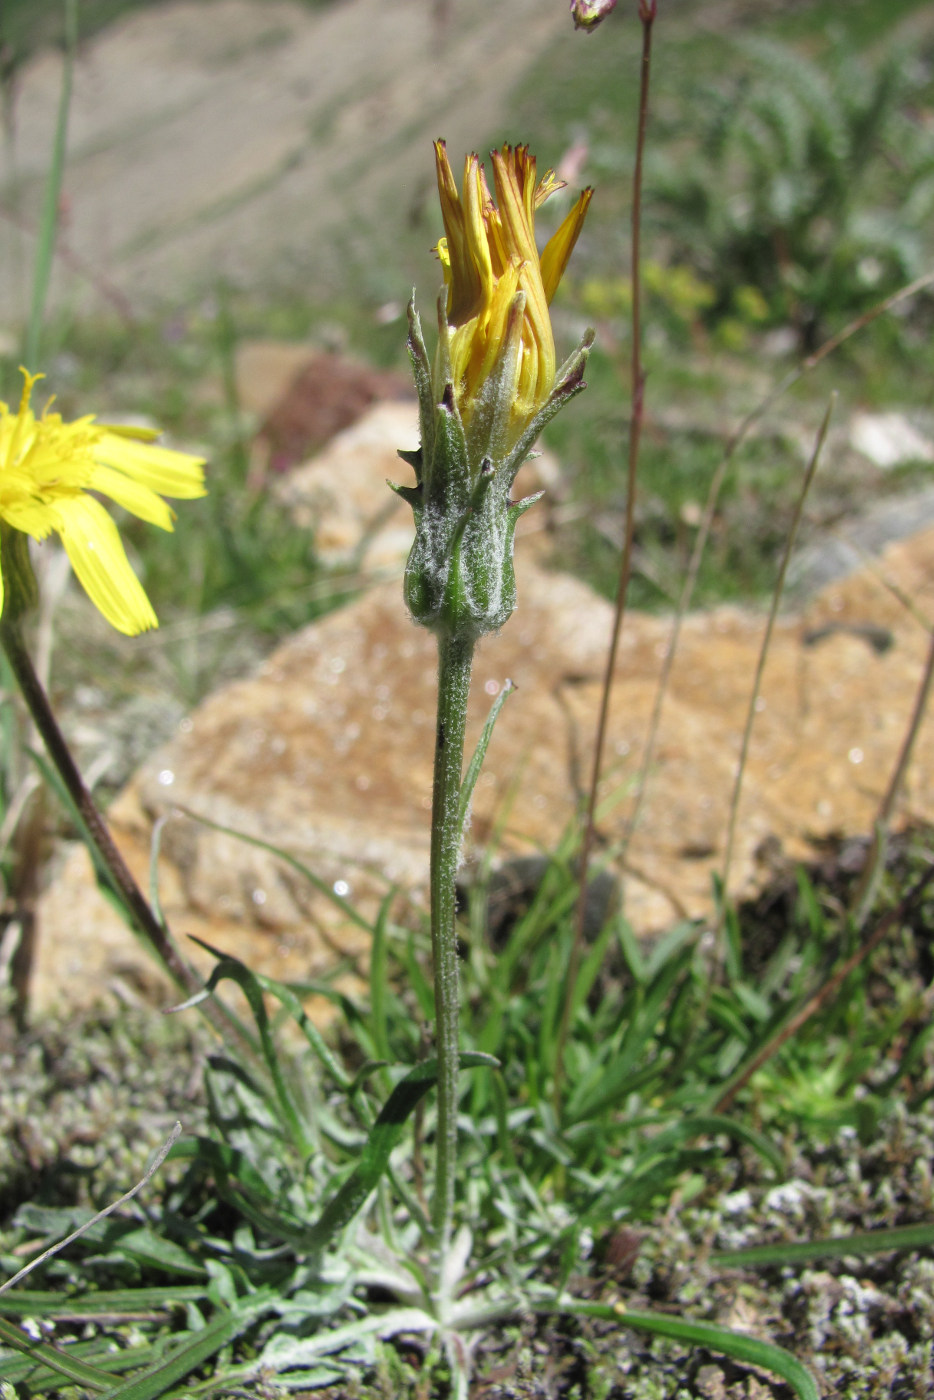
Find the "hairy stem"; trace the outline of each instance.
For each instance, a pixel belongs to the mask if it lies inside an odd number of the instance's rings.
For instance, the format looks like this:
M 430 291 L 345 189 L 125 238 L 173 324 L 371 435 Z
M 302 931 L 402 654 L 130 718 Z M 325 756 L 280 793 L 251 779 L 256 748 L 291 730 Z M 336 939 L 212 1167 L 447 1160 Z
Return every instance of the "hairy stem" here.
M 462 822 L 459 810 L 467 710 L 474 642 L 456 635 L 439 634 L 438 701 L 432 811 L 430 885 L 432 953 L 433 957 L 436 1034 L 438 1118 L 433 1216 L 442 1267 L 451 1237 L 456 1170 L 459 1049 L 459 977 L 455 922 L 455 880 L 462 838 Z

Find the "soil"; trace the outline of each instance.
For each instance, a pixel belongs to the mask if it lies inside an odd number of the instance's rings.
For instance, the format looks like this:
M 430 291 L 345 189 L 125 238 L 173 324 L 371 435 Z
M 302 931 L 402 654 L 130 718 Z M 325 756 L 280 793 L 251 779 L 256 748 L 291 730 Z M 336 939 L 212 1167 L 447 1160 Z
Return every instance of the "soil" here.
M 757 1336 L 786 1348 L 819 1376 L 823 1393 L 847 1400 L 923 1400 L 934 1392 L 934 1255 L 930 1248 L 811 1260 L 807 1265 L 742 1268 L 716 1262 L 713 1253 L 767 1243 L 824 1239 L 934 1219 L 930 1146 L 934 1138 L 934 1063 L 930 1053 L 892 1100 L 883 1120 L 829 1132 L 785 1131 L 785 1173 L 780 1181 L 751 1149 L 728 1150 L 700 1189 L 676 1194 L 651 1221 L 620 1221 L 583 1243 L 579 1265 L 566 1286 L 575 1298 L 699 1319 Z M 203 1131 L 206 1120 L 201 1075 L 208 1043 L 191 1018 L 166 1018 L 150 1010 L 129 1007 L 114 1021 L 90 1016 L 81 1026 L 45 1023 L 25 1037 L 0 1044 L 0 1221 L 27 1201 L 101 1206 L 139 1176 L 140 1157 L 163 1141 L 174 1118 L 182 1118 L 187 1133 Z M 699 1347 L 691 1348 L 590 1319 L 560 1316 L 521 1319 L 481 1337 L 475 1351 L 471 1400 L 791 1400 L 791 1388 L 774 1376 Z M 382 1365 L 346 1384 L 309 1393 L 308 1400 L 448 1400 L 448 1384 L 434 1370 L 429 1381 L 422 1347 L 404 1341 L 388 1349 Z M 895 980 L 908 977 L 928 989 L 932 970 L 926 939 L 930 901 L 914 916 L 912 936 L 879 950 L 868 987 L 870 1001 L 885 1001 Z M 740 913 L 746 932 L 766 945 L 787 925 L 793 885 L 784 869 L 767 892 Z M 811 871 L 825 902 L 845 899 L 853 879 L 854 853 L 844 847 Z M 891 866 L 906 879 L 925 846 L 897 844 Z M 893 1066 L 880 1062 L 874 1076 L 889 1076 Z

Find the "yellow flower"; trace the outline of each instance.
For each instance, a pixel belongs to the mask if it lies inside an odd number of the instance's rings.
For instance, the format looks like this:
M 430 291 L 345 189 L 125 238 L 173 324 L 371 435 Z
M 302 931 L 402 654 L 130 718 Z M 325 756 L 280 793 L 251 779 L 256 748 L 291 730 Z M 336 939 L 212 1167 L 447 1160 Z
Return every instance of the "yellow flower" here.
M 23 371 L 24 385 L 17 413 L 0 401 L 0 522 L 39 541 L 58 533 L 76 574 L 95 606 L 118 631 L 132 636 L 158 625 L 152 606 L 127 559 L 116 525 L 93 493 L 103 494 L 141 519 L 171 532 L 175 516 L 161 495 L 190 499 L 206 495 L 202 459 L 153 445 L 154 431 L 98 425 L 91 415 L 67 424 L 48 407 L 38 419 L 29 405 L 33 387 L 40 376 Z M 3 605 L 3 578 L 0 570 L 0 612 Z
M 548 398 L 554 385 L 556 369 L 554 338 L 548 309 L 580 233 L 593 191 L 586 188 L 540 256 L 534 234 L 534 211 L 563 184 L 549 170 L 536 187 L 536 162 L 526 146 L 510 147 L 491 152 L 496 203 L 491 195 L 477 154 L 466 157 L 462 195 L 458 194 L 443 140 L 435 143 L 438 187 L 446 236 L 437 244 L 448 290 L 447 319 L 452 331 L 450 353 L 457 402 L 465 427 L 505 344 L 515 297 L 520 291 L 525 297 L 518 355 L 514 373 L 514 404 L 510 417 L 510 437 L 515 439 Z

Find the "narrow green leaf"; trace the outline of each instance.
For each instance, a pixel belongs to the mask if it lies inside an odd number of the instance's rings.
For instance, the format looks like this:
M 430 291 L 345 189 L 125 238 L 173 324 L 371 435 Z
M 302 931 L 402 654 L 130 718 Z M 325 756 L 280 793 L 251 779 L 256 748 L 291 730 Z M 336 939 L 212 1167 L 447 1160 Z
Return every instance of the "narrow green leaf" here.
M 793 1265 L 819 1259 L 866 1255 L 883 1251 L 929 1247 L 934 1243 L 934 1223 L 928 1223 L 874 1230 L 820 1240 L 789 1242 L 716 1252 L 711 1257 L 713 1264 L 738 1266 Z
M 204 1265 L 193 1260 L 184 1248 L 147 1227 L 141 1227 L 116 1235 L 110 1243 L 114 1252 L 136 1260 L 148 1267 L 160 1269 L 192 1278 L 202 1278 L 206 1275 Z
M 169 1309 L 205 1299 L 207 1295 L 207 1287 L 187 1285 L 167 1286 L 100 1291 L 94 1290 L 70 1294 L 59 1291 L 18 1289 L 0 1298 L 0 1315 L 68 1320 L 103 1315 L 116 1318 L 163 1312 Z
M 104 1390 L 112 1384 L 112 1376 L 68 1353 L 67 1349 L 60 1350 L 32 1339 L 18 1327 L 0 1317 L 0 1339 L 15 1350 L 22 1353 L 32 1361 L 45 1367 L 57 1376 L 64 1376 L 74 1382 L 98 1391 Z
M 492 705 L 476 748 L 468 765 L 461 784 L 458 802 L 458 828 L 463 832 L 466 822 L 470 803 L 480 774 L 496 721 L 505 701 L 515 688 L 513 682 L 507 679 Z
M 437 1078 L 437 1061 L 430 1059 L 415 1066 L 394 1088 L 371 1130 L 359 1161 L 348 1179 L 328 1203 L 307 1237 L 307 1246 L 319 1253 L 361 1208 L 387 1167 L 391 1153 L 398 1142 L 407 1118 L 417 1104 L 434 1085 Z M 499 1068 L 499 1062 L 494 1057 L 476 1052 L 465 1052 L 458 1057 L 461 1068 L 484 1066 Z
M 50 167 L 46 180 L 36 248 L 31 305 L 24 354 L 25 366 L 32 372 L 38 371 L 42 326 L 55 246 L 65 162 L 67 132 L 78 31 L 78 0 L 65 0 L 65 44 L 62 80 Z
M 626 1327 L 694 1345 L 703 1346 L 739 1361 L 762 1367 L 789 1382 L 799 1400 L 820 1400 L 820 1392 L 812 1373 L 793 1356 L 781 1347 L 708 1323 L 691 1321 L 666 1315 L 630 1311 L 621 1304 L 612 1305 L 569 1301 L 560 1303 L 561 1311 L 593 1317 Z
M 309 1017 L 299 997 L 290 986 L 262 974 L 255 974 L 258 983 L 264 992 L 277 998 L 293 1017 L 318 1059 L 342 1089 L 349 1089 L 350 1078 L 331 1052 L 320 1032 Z
M 373 1042 L 377 1058 L 388 1061 L 390 1057 L 386 1001 L 386 994 L 388 986 L 386 937 L 386 928 L 391 903 L 395 893 L 393 889 L 382 901 L 374 927 L 370 961 L 370 994 Z
M 308 1138 L 283 1074 L 265 1006 L 262 987 L 254 974 L 238 959 L 215 948 L 192 934 L 192 940 L 219 960 L 202 992 L 175 1010 L 183 1009 L 212 992 L 223 979 L 230 979 L 238 984 L 246 997 L 256 1024 L 263 1056 L 270 1074 L 283 1120 L 296 1147 L 304 1154 L 310 1149 Z
M 263 1313 L 269 1310 L 276 1300 L 275 1291 L 269 1290 L 241 1302 L 236 1310 L 219 1312 L 202 1331 L 194 1334 L 160 1364 L 137 1378 L 121 1384 L 107 1391 L 101 1400 L 155 1400 L 243 1332 Z

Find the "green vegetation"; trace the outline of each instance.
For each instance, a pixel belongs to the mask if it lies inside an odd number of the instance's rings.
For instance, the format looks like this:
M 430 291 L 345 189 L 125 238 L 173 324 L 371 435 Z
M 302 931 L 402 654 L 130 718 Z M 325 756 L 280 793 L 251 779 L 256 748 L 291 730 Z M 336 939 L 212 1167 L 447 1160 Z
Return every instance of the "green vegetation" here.
M 919 1266 L 897 1250 L 934 1244 L 934 1225 L 913 1225 L 931 1187 L 919 1178 L 934 1091 L 934 1051 L 928 1005 L 931 968 L 925 933 L 934 910 L 929 892 L 905 904 L 881 950 L 785 1042 L 780 1035 L 790 1013 L 815 995 L 854 947 L 846 923 L 835 913 L 853 885 L 843 866 L 814 877 L 786 872 L 758 903 L 729 916 L 727 976 L 711 984 L 710 951 L 691 924 L 675 928 L 652 949 L 639 948 L 617 914 L 595 926 L 574 985 L 566 985 L 575 891 L 570 844 L 554 862 L 524 863 L 490 934 L 487 879 L 471 890 L 464 926 L 465 1048 L 498 1060 L 462 1076 L 462 1144 L 473 1253 L 464 1281 L 463 1328 L 482 1313 L 510 1325 L 515 1289 L 533 1300 L 569 1355 L 582 1346 L 588 1372 L 638 1398 L 685 1353 L 688 1334 L 634 1350 L 621 1346 L 622 1316 L 601 1329 L 573 1304 L 583 1266 L 592 1288 L 624 1294 L 632 1325 L 666 1300 L 684 1307 L 703 1290 L 719 1301 L 707 1316 L 726 1323 L 739 1289 L 753 1311 L 768 1306 L 758 1270 L 785 1267 L 787 1283 L 769 1334 L 789 1338 L 841 1396 L 887 1396 L 884 1378 L 895 1347 L 907 1381 L 923 1386 L 931 1376 L 916 1332 L 929 1326 L 923 1289 L 895 1322 L 870 1301 L 842 1306 L 858 1279 L 899 1277 L 908 1291 Z M 186 1134 L 135 1209 L 92 1229 L 0 1303 L 0 1314 L 46 1318 L 71 1357 L 126 1377 L 191 1349 L 184 1395 L 253 1393 L 272 1364 L 281 1369 L 270 1395 L 333 1384 L 335 1397 L 359 1375 L 361 1397 L 384 1395 L 388 1369 L 398 1396 L 419 1395 L 426 1373 L 362 1325 L 340 1325 L 351 1270 L 409 1301 L 398 1327 L 410 1331 L 429 1259 L 418 1242 L 423 1146 L 434 1130 L 431 1099 L 415 1122 L 380 1109 L 419 1054 L 419 1029 L 430 1010 L 428 934 L 382 917 L 374 927 L 370 999 L 258 979 L 229 957 L 217 969 L 248 991 L 262 1051 L 254 1069 L 209 1052 L 205 1108 L 163 1101 L 156 1063 L 177 1063 L 183 1019 L 160 1031 L 138 1016 L 122 1023 L 113 1045 L 98 1027 L 45 1070 L 34 1038 L 8 1054 L 3 1069 L 16 1101 L 40 1089 L 65 1106 L 64 1116 L 43 1128 L 43 1188 L 37 1196 L 13 1142 L 0 1186 L 14 1219 L 0 1240 L 2 1268 L 12 1274 L 27 1240 L 56 1237 L 86 1220 L 133 1168 L 119 1137 L 127 1113 L 139 1114 L 149 1143 L 175 1112 L 186 1118 Z M 327 1268 L 318 1274 L 316 1220 L 383 1121 L 391 1122 L 391 1169 L 379 1182 L 362 1230 L 343 1227 L 327 1241 Z M 883 898 L 889 906 L 928 866 L 927 834 L 920 833 L 894 855 Z M 50 1371 L 7 1352 L 0 1373 L 24 1395 L 61 1394 Z M 297 999 L 311 989 L 332 999 L 337 1017 L 327 1044 L 308 1022 Z M 842 1253 L 840 1307 L 821 1312 L 812 1271 Z M 574 1007 L 564 1078 L 556 1091 L 555 1033 L 565 995 Z M 520 1343 L 507 1329 L 481 1352 L 481 1373 Z M 850 1390 L 848 1326 L 861 1338 L 861 1389 Z M 260 993 L 286 1017 L 274 1035 Z M 95 1100 L 101 1082 L 114 1084 L 106 1115 Z M 745 1071 L 768 1045 L 775 1050 L 750 1077 Z M 442 1370 L 436 1370 L 431 1395 L 447 1394 Z M 730 1351 L 726 1333 L 711 1348 Z
M 321 1395 L 332 1400 L 463 1400 L 455 1360 L 473 1351 L 478 1392 L 492 1400 L 691 1400 L 721 1394 L 817 1400 L 811 1369 L 841 1400 L 886 1400 L 930 1393 L 934 1219 L 930 1142 L 934 1126 L 930 832 L 914 831 L 890 855 L 873 924 L 857 926 L 851 863 L 834 851 L 820 870 L 783 870 L 753 907 L 719 907 L 716 933 L 685 921 L 650 946 L 637 943 L 607 875 L 579 962 L 574 957 L 578 840 L 517 870 L 505 909 L 488 865 L 465 895 L 460 919 L 464 1050 L 460 1108 L 462 1234 L 452 1250 L 452 1309 L 440 1327 L 432 1311 L 424 1158 L 437 1126 L 423 1026 L 433 1018 L 429 932 L 389 891 L 372 926 L 369 991 L 350 996 L 331 979 L 285 987 L 220 954 L 210 990 L 245 995 L 253 1054 L 241 1059 L 195 1031 L 192 1007 L 165 1023 L 139 1013 L 40 1030 L 0 1043 L 0 1268 L 5 1277 L 76 1228 L 84 1233 L 0 1298 L 0 1400 Z M 791 6 L 762 37 L 713 35 L 694 12 L 658 32 L 645 297 L 648 406 L 636 516 L 634 605 L 670 608 L 679 595 L 704 504 L 737 426 L 812 345 L 930 261 L 934 168 L 929 145 L 931 78 L 889 50 L 890 27 L 922 6 L 851 0 L 843 46 L 832 45 L 839 5 Z M 138 412 L 210 455 L 212 489 L 169 538 L 120 522 L 162 620 L 203 629 L 225 614 L 246 656 L 341 602 L 366 580 L 330 575 L 281 505 L 249 484 L 250 423 L 235 396 L 236 345 L 252 335 L 319 338 L 325 319 L 349 350 L 379 365 L 405 367 L 400 320 L 384 325 L 345 287 L 324 304 L 297 296 L 275 303 L 221 287 L 197 306 L 161 319 L 54 321 L 45 331 L 45 355 L 62 412 Z M 593 319 L 600 329 L 586 399 L 549 431 L 568 483 L 553 558 L 613 594 L 622 535 L 631 287 L 622 270 L 634 103 L 619 74 L 634 72 L 638 25 L 613 21 L 603 37 L 553 51 L 514 97 L 515 124 L 542 151 L 584 142 L 600 199 L 555 316 L 563 346 Z M 920 296 L 799 382 L 728 463 L 695 600 L 767 599 L 802 477 L 801 439 L 834 384 L 862 404 L 931 407 L 930 301 Z M 811 528 L 918 479 L 911 464 L 887 477 L 841 450 L 809 503 Z M 141 681 L 114 647 L 82 638 L 61 669 L 121 688 Z M 53 6 L 6 6 L 2 32 L 15 60 L 56 31 Z M 185 1128 L 159 1175 L 115 1215 L 92 1219 L 143 1170 L 138 1155 L 164 1141 L 177 1113 Z M 23 778 L 23 738 L 4 677 L 2 811 L 9 812 Z M 174 691 L 191 705 L 218 672 L 176 647 Z M 101 24 L 128 5 L 101 0 L 82 9 L 82 25 Z M 309 1021 L 302 1002 L 313 995 L 332 1007 L 325 1033 Z M 0 363 L 0 393 L 16 396 L 16 355 Z M 17 847 L 9 847 L 3 874 L 15 892 Z M 283 854 L 295 880 L 322 881 Z M 363 300 L 383 292 L 380 267 Z

